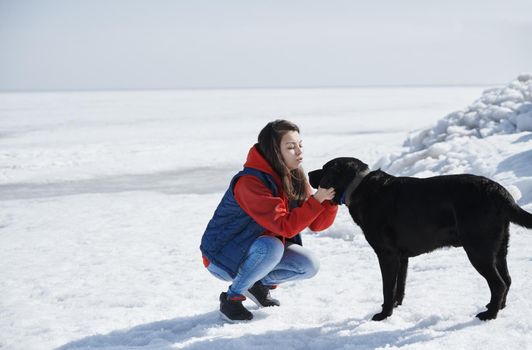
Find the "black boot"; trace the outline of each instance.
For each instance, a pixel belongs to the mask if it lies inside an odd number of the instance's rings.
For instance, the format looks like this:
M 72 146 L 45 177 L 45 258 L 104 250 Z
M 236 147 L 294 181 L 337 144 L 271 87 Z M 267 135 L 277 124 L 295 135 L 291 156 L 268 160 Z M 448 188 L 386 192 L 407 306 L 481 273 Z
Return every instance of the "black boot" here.
M 222 317 L 230 322 L 235 321 L 244 321 L 251 320 L 253 317 L 252 313 L 245 308 L 242 304 L 242 301 L 246 299 L 244 296 L 240 296 L 229 298 L 226 292 L 222 292 L 219 297 L 220 303 L 220 312 Z
M 245 294 L 260 307 L 280 306 L 279 300 L 272 298 L 270 294 L 270 287 L 264 285 L 258 280 Z

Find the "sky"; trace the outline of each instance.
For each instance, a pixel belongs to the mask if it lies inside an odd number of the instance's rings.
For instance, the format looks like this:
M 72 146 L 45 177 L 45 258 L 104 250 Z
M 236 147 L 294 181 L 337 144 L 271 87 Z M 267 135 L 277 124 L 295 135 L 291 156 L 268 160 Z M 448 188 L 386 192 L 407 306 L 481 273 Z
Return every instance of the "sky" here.
M 394 1 L 302 0 L 229 0 L 223 1 L 185 0 L 0 0 L 0 91 L 41 90 L 171 89 L 178 88 L 242 88 L 446 85 L 479 85 L 502 84 L 516 78 L 519 74 L 532 72 L 532 0 L 451 0 L 443 2 L 415 0 Z

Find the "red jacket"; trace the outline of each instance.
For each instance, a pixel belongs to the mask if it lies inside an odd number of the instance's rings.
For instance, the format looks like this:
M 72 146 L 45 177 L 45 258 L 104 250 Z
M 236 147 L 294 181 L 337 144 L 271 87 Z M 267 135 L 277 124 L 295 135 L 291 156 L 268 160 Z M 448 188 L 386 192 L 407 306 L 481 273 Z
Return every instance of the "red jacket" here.
M 258 151 L 255 144 L 250 150 L 244 167 L 254 168 L 271 175 L 277 186 L 279 194 L 276 198 L 258 177 L 248 175 L 242 176 L 235 185 L 234 196 L 237 202 L 246 213 L 260 225 L 266 229 L 265 233 L 286 238 L 294 237 L 308 226 L 312 231 L 321 231 L 332 225 L 337 212 L 338 206 L 328 201 L 321 203 L 311 196 L 312 190 L 309 185 L 307 199 L 297 208 L 289 209 L 289 201 L 282 189 L 281 180 L 269 164 Z

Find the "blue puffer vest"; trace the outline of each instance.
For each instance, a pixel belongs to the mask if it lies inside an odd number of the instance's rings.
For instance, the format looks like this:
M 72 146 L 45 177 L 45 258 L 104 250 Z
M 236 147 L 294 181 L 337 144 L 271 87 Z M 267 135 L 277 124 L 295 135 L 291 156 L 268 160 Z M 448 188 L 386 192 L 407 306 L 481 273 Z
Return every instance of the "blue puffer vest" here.
M 224 270 L 234 277 L 249 248 L 255 240 L 263 234 L 266 230 L 251 218 L 238 204 L 233 194 L 235 184 L 240 177 L 244 175 L 253 175 L 260 179 L 271 191 L 274 196 L 278 196 L 278 190 L 273 179 L 270 175 L 253 168 L 245 168 L 235 175 L 231 181 L 228 189 L 225 193 L 212 218 L 208 224 L 201 241 L 200 249 L 202 253 L 208 260 Z M 295 243 L 301 244 L 300 235 L 291 240 Z

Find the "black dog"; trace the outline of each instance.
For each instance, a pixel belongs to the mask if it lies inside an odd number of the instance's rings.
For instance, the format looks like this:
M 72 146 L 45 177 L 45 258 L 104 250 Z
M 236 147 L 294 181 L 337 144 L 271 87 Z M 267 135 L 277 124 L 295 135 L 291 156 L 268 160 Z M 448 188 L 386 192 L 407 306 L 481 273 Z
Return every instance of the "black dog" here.
M 367 241 L 377 254 L 382 276 L 384 301 L 381 312 L 374 315 L 373 320 L 381 321 L 391 315 L 394 307 L 401 304 L 403 300 L 409 258 L 446 246 L 462 246 L 475 269 L 487 280 L 491 293 L 491 299 L 487 306 L 487 310 L 476 315 L 481 320 L 495 319 L 500 308 L 504 308 L 511 281 L 506 260 L 509 235 L 509 221 L 532 229 L 532 215 L 519 207 L 509 193 L 499 184 L 485 177 L 470 175 L 452 175 L 427 178 L 395 177 L 380 170 L 370 171 L 366 164 L 355 158 L 336 158 L 325 164 L 323 168 L 309 173 L 310 184 L 314 187 L 335 188 L 337 196 L 332 201 L 347 205 L 353 219 L 362 229 Z

